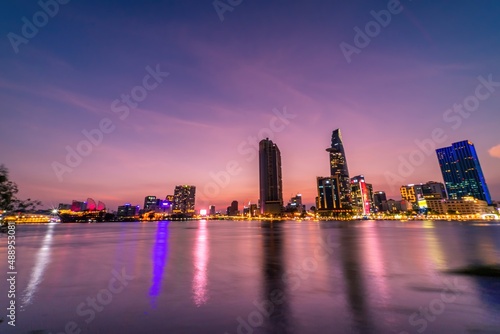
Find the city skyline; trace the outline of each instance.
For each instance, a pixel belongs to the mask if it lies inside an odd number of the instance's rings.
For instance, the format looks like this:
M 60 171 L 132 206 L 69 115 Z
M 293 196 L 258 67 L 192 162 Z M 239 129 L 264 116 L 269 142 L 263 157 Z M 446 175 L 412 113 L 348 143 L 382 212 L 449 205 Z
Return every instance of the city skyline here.
M 498 31 L 498 3 L 490 1 L 481 5 L 459 0 L 453 6 L 437 3 L 402 2 L 404 8 L 348 62 L 339 45 L 355 45 L 355 27 L 362 27 L 375 19 L 371 13 L 387 9 L 387 3 L 362 2 L 343 4 L 313 2 L 284 5 L 248 0 L 225 14 L 223 22 L 209 1 L 206 6 L 195 2 L 119 4 L 120 15 L 109 17 L 117 5 L 92 1 L 61 4 L 55 16 L 15 52 L 8 38 L 3 38 L 1 93 L 0 153 L 12 179 L 19 185 L 21 198 L 39 198 L 47 208 L 73 199 L 98 198 L 112 208 L 127 202 L 142 204 L 145 195 L 166 196 L 179 184 L 197 185 L 197 203 L 208 208 L 211 203 L 223 209 L 236 198 L 241 203 L 258 201 L 258 141 L 267 137 L 279 144 L 283 158 L 283 194 L 301 193 L 307 207 L 315 203 L 315 176 L 324 175 L 324 148 L 329 144 L 327 139 L 333 128 L 342 128 L 351 175 L 363 175 L 376 191 L 385 191 L 388 198 L 399 198 L 399 187 L 403 184 L 442 180 L 434 149 L 465 139 L 474 141 L 493 200 L 500 199 L 500 138 L 496 135 L 500 117 L 498 110 L 500 71 L 497 56 L 500 50 L 490 31 Z M 29 20 L 42 8 L 36 2 L 4 4 L 1 34 L 22 34 L 23 16 Z M 68 147 L 76 151 L 80 142 L 92 140 L 91 152 L 67 166 Z M 408 173 L 397 172 L 405 161 L 424 161 Z M 261 22 L 261 12 L 275 13 L 271 22 Z M 54 162 L 68 167 L 56 175 Z M 232 173 L 226 183 L 228 163 Z M 207 184 L 216 185 L 206 192 Z

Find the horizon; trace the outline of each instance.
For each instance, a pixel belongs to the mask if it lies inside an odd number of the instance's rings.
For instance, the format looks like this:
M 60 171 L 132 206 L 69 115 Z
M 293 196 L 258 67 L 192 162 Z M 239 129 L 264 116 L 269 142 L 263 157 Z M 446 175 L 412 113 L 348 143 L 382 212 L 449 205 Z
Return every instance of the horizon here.
M 388 199 L 400 199 L 399 186 L 434 181 L 443 182 L 435 150 L 466 139 L 474 143 L 493 200 L 500 200 L 500 138 L 498 134 L 500 85 L 499 46 L 492 31 L 498 31 L 500 3 L 488 1 L 479 6 L 467 1 L 426 3 L 406 1 L 359 1 L 355 3 L 293 3 L 245 1 L 227 11 L 217 10 L 210 1 L 122 3 L 90 1 L 60 3 L 45 24 L 34 25 L 37 12 L 48 12 L 37 3 L 8 3 L 2 12 L 2 55 L 0 147 L 3 162 L 19 187 L 19 197 L 41 200 L 44 208 L 90 197 L 112 209 L 125 203 L 143 206 L 145 196 L 153 195 L 162 198 L 173 193 L 176 184 L 196 185 L 196 210 L 213 205 L 221 211 L 236 199 L 240 204 L 259 201 L 257 142 L 268 136 L 281 149 L 284 203 L 299 192 L 307 206 L 315 205 L 316 177 L 329 175 L 328 149 L 333 129 L 341 129 L 350 177 L 361 175 L 378 191 L 385 191 Z M 37 29 L 30 36 L 26 21 Z M 67 160 L 68 151 L 78 154 Z M 262 18 L 272 12 L 271 20 Z

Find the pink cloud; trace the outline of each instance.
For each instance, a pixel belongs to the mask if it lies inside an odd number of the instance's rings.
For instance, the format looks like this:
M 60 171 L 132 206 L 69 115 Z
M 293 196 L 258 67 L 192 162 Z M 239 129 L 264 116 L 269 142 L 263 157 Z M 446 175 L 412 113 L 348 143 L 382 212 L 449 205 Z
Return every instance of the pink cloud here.
M 491 156 L 495 158 L 500 158 L 500 144 L 498 145 L 493 147 L 488 151 L 490 155 Z

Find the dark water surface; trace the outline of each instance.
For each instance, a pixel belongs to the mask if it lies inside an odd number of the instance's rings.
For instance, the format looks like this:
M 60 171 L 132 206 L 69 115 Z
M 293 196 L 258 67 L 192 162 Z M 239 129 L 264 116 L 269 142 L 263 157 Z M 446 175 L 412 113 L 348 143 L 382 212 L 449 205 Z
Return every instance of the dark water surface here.
M 447 271 L 475 265 L 494 265 L 500 263 L 500 224 L 448 222 L 274 222 L 190 221 L 183 222 L 23 225 L 17 227 L 17 304 L 16 327 L 9 326 L 7 316 L 7 280 L 0 281 L 1 333 L 311 333 L 500 333 L 500 278 L 452 274 Z M 0 269 L 4 278 L 7 272 L 6 234 L 0 236 Z

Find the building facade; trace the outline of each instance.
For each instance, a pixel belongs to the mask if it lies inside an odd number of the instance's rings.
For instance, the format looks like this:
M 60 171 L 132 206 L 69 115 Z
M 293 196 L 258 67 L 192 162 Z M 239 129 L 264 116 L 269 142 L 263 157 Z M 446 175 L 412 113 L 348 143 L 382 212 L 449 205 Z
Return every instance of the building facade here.
M 331 146 L 325 150 L 329 152 L 330 170 L 330 175 L 337 178 L 339 185 L 338 193 L 340 197 L 339 200 L 341 204 L 341 208 L 344 210 L 350 209 L 352 204 L 351 195 L 351 187 L 347 161 L 343 144 L 342 136 L 339 128 L 333 131 L 331 141 Z
M 191 185 L 179 185 L 175 187 L 174 194 L 172 210 L 173 214 L 184 214 L 193 215 L 195 212 L 195 197 L 196 187 Z
M 282 175 L 281 156 L 280 151 L 277 145 L 267 138 L 259 142 L 259 170 L 260 192 L 260 206 L 261 214 L 266 215 L 278 215 L 282 213 L 283 209 L 282 180 Z
M 376 211 L 380 212 L 381 211 L 385 211 L 382 204 L 387 201 L 387 197 L 385 192 L 383 191 L 376 191 L 373 196 L 373 200 L 374 206 Z
M 144 204 L 143 208 L 144 212 L 146 212 L 155 211 L 157 207 L 157 197 L 155 196 L 146 196 L 144 200 Z
M 454 143 L 451 146 L 438 149 L 436 151 L 439 163 L 445 184 L 449 199 L 460 199 L 471 196 L 474 198 L 485 201 L 491 206 L 492 201 L 484 176 L 475 147 L 473 143 L 468 140 Z
M 444 199 L 440 200 L 438 199 L 430 200 L 426 200 L 430 214 L 438 214 L 442 215 L 447 214 L 472 215 L 479 215 L 489 213 L 491 213 L 491 210 L 488 206 L 486 201 L 476 199 L 472 197 L 464 197 L 461 199 Z
M 363 175 L 359 175 L 351 178 L 351 191 L 352 203 L 353 211 L 358 215 L 363 215 L 365 216 L 370 215 L 372 206 L 371 193 L 372 191 L 368 188 L 373 188 L 367 184 Z

